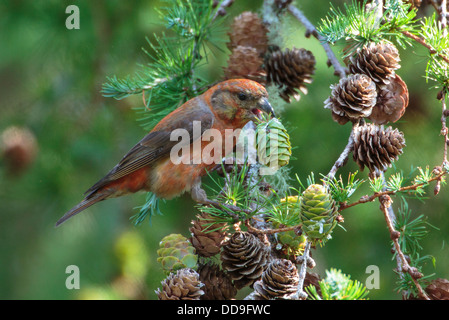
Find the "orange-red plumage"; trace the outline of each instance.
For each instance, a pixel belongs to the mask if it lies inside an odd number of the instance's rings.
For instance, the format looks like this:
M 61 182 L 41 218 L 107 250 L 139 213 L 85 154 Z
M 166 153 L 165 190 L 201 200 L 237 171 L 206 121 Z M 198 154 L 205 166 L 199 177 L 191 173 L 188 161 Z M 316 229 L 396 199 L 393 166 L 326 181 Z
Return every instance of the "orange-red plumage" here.
M 268 102 L 266 89 L 256 82 L 245 79 L 223 81 L 204 93 L 190 100 L 163 118 L 139 143 L 134 146 L 110 172 L 87 191 L 85 199 L 65 214 L 55 225 L 58 226 L 69 218 L 96 203 L 103 200 L 143 190 L 152 192 L 161 198 L 170 199 L 192 189 L 200 184 L 200 178 L 213 168 L 229 148 L 225 146 L 224 141 L 232 141 L 234 145 L 236 140 L 227 140 L 233 133 L 230 129 L 240 129 L 248 122 L 253 119 L 262 111 L 273 113 L 271 106 Z M 171 133 L 177 129 L 182 129 L 189 134 L 190 140 L 181 144 L 191 151 L 184 156 L 192 160 L 185 163 L 175 163 L 170 156 L 172 148 L 181 145 L 179 141 L 171 139 Z M 222 143 L 221 153 L 216 154 L 207 152 L 210 141 L 204 139 L 211 128 L 220 134 Z M 195 121 L 199 121 L 201 128 L 200 132 L 195 132 Z M 200 154 L 202 162 L 198 163 L 191 161 Z

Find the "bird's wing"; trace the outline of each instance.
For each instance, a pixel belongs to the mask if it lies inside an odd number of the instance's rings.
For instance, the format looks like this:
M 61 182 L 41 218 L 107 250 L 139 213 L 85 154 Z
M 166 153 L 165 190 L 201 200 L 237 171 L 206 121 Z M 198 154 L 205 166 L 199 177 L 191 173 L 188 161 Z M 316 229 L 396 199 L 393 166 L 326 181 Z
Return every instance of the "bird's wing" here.
M 107 175 L 86 191 L 86 199 L 92 195 L 99 189 L 107 184 L 153 163 L 157 160 L 169 154 L 173 146 L 184 142 L 173 141 L 170 139 L 172 131 L 178 129 L 185 129 L 189 135 L 190 139 L 187 143 L 191 144 L 195 140 L 201 137 L 204 132 L 212 127 L 214 120 L 214 115 L 207 106 L 202 103 L 196 104 L 189 104 L 181 110 L 176 110 L 172 115 L 165 118 L 157 125 L 153 131 L 149 133 L 126 154 L 122 159 Z M 194 125 L 193 121 L 200 121 L 201 126 L 201 130 L 194 136 L 197 132 L 193 130 Z

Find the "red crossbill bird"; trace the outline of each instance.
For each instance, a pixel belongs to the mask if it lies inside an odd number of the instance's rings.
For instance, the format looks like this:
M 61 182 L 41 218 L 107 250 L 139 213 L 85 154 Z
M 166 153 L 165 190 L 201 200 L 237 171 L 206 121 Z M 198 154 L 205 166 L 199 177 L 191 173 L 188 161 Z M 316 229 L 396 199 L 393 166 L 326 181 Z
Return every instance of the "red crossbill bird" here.
M 237 129 L 243 128 L 248 122 L 256 119 L 264 112 L 274 116 L 274 111 L 268 100 L 268 95 L 264 87 L 256 82 L 244 79 L 223 81 L 214 86 L 201 95 L 191 99 L 165 117 L 138 143 L 133 147 L 109 173 L 86 191 L 84 199 L 57 221 L 56 226 L 96 203 L 107 199 L 141 191 L 148 191 L 154 193 L 158 198 L 170 199 L 190 191 L 192 199 L 200 203 L 208 203 L 206 194 L 201 187 L 201 177 L 217 165 L 212 161 L 204 161 L 204 154 L 201 162 L 189 161 L 173 161 L 170 156 L 172 148 L 181 142 L 171 138 L 171 133 L 177 129 L 184 129 L 189 135 L 190 139 L 183 144 L 192 150 L 194 144 L 200 142 L 200 151 L 204 150 L 208 144 L 207 140 L 203 141 L 202 137 L 209 129 L 213 129 L 220 134 L 223 141 Z M 201 127 L 201 131 L 195 133 L 194 124 L 199 120 Z M 222 156 L 226 156 L 224 143 L 223 143 Z M 196 155 L 194 150 L 190 156 L 190 160 Z M 235 140 L 231 137 L 232 144 L 235 145 Z

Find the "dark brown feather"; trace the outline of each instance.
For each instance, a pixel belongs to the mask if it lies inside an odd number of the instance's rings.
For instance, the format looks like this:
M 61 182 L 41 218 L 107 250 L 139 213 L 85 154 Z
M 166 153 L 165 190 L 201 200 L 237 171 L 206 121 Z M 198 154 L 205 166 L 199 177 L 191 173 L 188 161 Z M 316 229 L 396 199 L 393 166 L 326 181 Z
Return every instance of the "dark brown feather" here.
M 55 227 L 57 227 L 70 218 L 91 206 L 94 204 L 107 198 L 110 195 L 107 193 L 97 193 L 88 199 L 86 198 L 66 213 L 56 222 Z

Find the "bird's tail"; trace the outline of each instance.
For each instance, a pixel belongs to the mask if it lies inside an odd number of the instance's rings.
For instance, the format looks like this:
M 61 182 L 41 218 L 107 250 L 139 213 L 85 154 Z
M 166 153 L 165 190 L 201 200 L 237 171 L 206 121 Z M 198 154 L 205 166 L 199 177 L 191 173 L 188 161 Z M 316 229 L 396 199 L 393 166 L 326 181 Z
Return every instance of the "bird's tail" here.
M 109 195 L 111 195 L 106 192 L 102 193 L 96 193 L 91 196 L 87 197 L 74 207 L 66 213 L 56 222 L 55 227 L 59 226 L 67 220 L 72 217 L 91 206 L 96 203 L 103 200 L 109 196 Z

